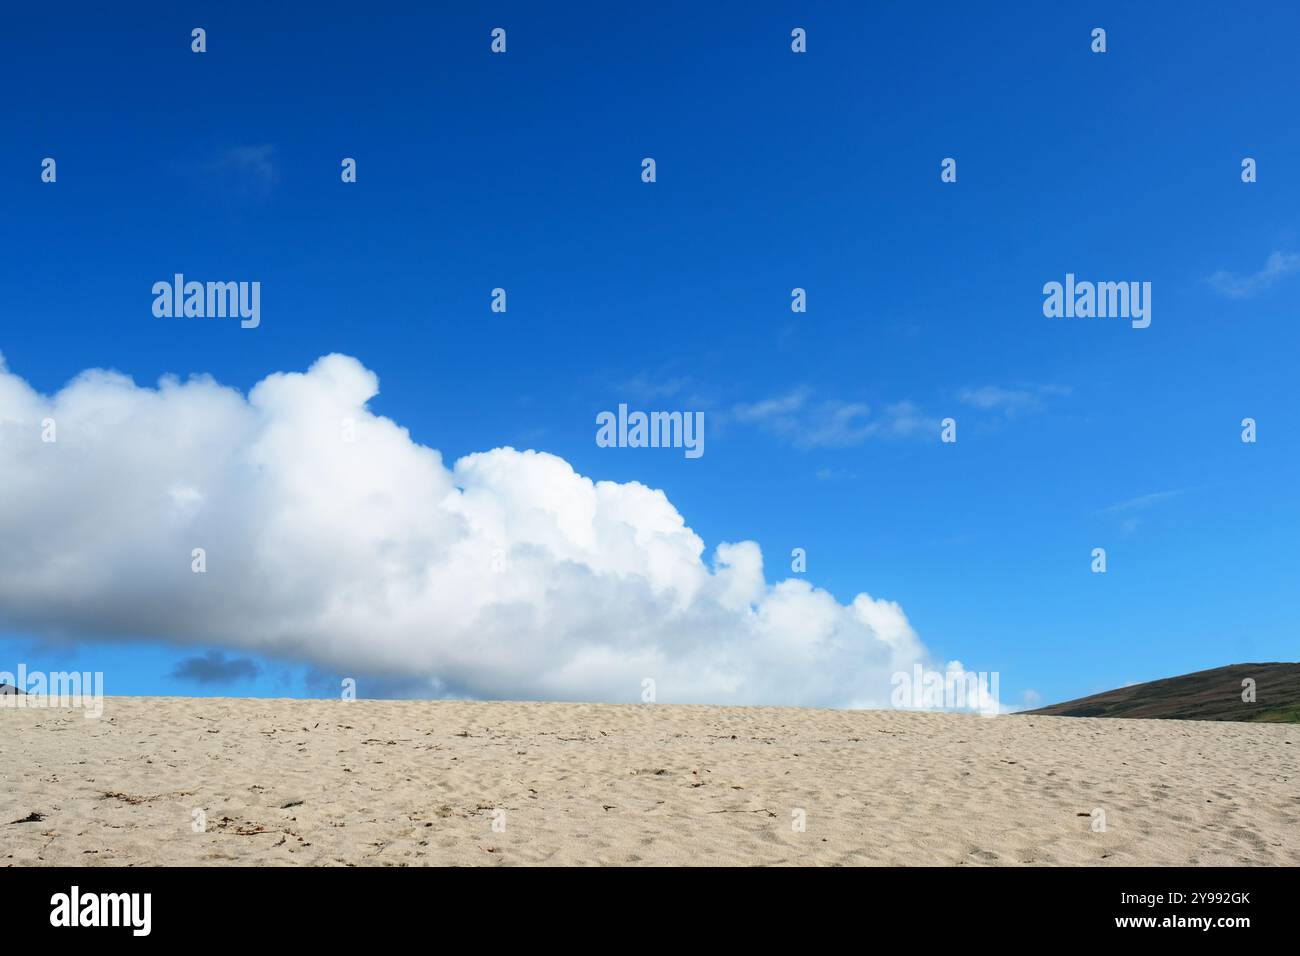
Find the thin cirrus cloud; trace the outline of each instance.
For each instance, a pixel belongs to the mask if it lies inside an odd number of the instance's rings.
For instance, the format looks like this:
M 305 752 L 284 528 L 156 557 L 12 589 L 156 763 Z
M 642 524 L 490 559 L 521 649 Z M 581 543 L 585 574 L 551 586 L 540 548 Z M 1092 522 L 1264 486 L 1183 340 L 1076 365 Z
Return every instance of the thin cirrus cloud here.
M 733 405 L 725 414 L 725 421 L 758 427 L 800 448 L 846 448 L 874 439 L 938 435 L 940 420 L 922 410 L 915 402 L 905 400 L 883 405 L 878 412 L 866 403 L 814 398 L 811 388 L 802 386 L 760 401 Z M 1045 384 L 1029 384 L 1010 388 L 992 385 L 962 388 L 956 394 L 957 401 L 980 412 L 1007 418 L 1043 408 L 1049 399 L 1072 394 L 1069 386 Z
M 336 354 L 319 359 L 305 372 L 271 373 L 245 395 L 204 376 L 141 387 L 117 372 L 86 370 L 54 395 L 42 395 L 0 364 L 0 630 L 105 640 L 149 639 L 305 663 L 322 671 L 374 681 L 424 687 L 433 696 L 640 701 L 650 679 L 658 701 L 883 707 L 890 699 L 892 674 L 932 661 L 898 604 L 861 592 L 845 604 L 803 579 L 766 580 L 760 548 L 752 541 L 721 543 L 706 557 L 704 543 L 662 492 L 638 483 L 591 480 L 553 454 L 500 447 L 445 464 L 438 450 L 414 443 L 405 428 L 368 410 L 379 379 L 354 358 Z M 222 672 L 222 659 L 189 665 L 190 676 Z M 827 426 L 852 436 L 862 427 L 851 414 Z M 41 441 L 46 419 L 56 422 L 56 442 Z M 194 551 L 203 548 L 206 571 L 195 574 Z
M 859 402 L 848 402 L 836 399 L 814 399 L 810 388 L 800 387 L 777 396 L 751 403 L 733 405 L 728 414 L 729 419 L 741 424 L 756 426 L 801 448 L 838 448 L 854 446 L 875 437 L 903 437 L 938 428 L 937 420 L 929 418 L 911 401 L 901 401 L 884 406 L 879 414 L 875 414 L 869 405 Z
M 1268 258 L 1263 268 L 1253 273 L 1241 275 L 1224 270 L 1220 270 L 1209 277 L 1208 282 L 1220 294 L 1233 299 L 1248 299 L 1260 295 L 1287 277 L 1300 271 L 1300 253 L 1285 253 L 1275 250 Z
M 1120 501 L 1100 509 L 1097 513 L 1102 516 L 1119 520 L 1121 532 L 1127 535 L 1132 534 L 1140 527 L 1143 513 L 1156 506 L 1182 495 L 1186 489 L 1172 489 L 1140 495 Z
M 207 172 L 218 180 L 224 189 L 230 194 L 252 198 L 264 199 L 272 193 L 280 180 L 280 176 L 275 147 L 269 144 L 230 147 L 222 152 L 205 166 Z
M 1183 493 L 1183 489 L 1174 489 L 1145 494 L 1120 501 L 1101 509 L 1101 513 L 1107 515 L 1118 515 L 1146 509 L 1154 505 L 1171 499 Z
M 1040 384 L 1030 384 L 1011 388 L 992 385 L 961 388 L 956 395 L 957 401 L 981 411 L 1001 413 L 1009 417 L 1022 413 L 1041 409 L 1048 398 L 1068 396 L 1072 390 L 1067 386 Z

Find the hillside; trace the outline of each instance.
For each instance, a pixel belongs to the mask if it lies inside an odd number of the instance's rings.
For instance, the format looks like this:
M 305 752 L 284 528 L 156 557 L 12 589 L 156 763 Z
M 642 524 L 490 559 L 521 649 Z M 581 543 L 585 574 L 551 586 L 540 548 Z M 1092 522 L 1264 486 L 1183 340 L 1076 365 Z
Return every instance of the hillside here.
M 1300 663 L 1273 662 L 1237 664 L 1125 687 L 1022 713 L 1056 716 L 1173 719 L 1300 723 Z M 1253 703 L 1243 701 L 1243 682 L 1247 678 L 1255 681 L 1255 699 Z

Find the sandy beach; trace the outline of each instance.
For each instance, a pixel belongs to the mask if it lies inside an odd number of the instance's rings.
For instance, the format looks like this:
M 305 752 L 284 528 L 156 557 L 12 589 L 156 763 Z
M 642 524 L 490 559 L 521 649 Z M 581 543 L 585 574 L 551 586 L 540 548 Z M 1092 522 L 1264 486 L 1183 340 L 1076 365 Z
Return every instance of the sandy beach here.
M 917 712 L 491 702 L 317 701 L 108 697 L 100 720 L 71 709 L 0 709 L 0 860 L 6 865 L 574 865 L 858 865 L 1300 865 L 1300 726 L 1197 721 L 1115 720 L 1017 715 L 994 718 Z

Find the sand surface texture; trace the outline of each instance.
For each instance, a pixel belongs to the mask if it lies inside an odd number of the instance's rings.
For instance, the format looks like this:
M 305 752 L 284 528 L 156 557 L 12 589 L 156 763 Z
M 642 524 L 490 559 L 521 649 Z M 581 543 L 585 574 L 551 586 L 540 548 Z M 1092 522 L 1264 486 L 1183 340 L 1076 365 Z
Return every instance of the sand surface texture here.
M 368 865 L 652 864 L 1153 865 L 1300 864 L 1300 726 L 1205 722 L 802 710 L 797 709 L 511 703 L 109 698 L 98 721 L 68 709 L 0 709 L 0 861 L 7 865 L 185 864 Z

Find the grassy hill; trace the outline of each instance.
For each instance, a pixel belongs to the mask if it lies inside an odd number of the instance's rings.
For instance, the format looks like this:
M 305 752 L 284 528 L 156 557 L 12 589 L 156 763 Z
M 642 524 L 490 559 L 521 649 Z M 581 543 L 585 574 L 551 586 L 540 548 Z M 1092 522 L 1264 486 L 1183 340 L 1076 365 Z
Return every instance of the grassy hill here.
M 1300 663 L 1273 662 L 1237 664 L 1134 685 L 1022 713 L 1059 716 L 1212 720 L 1252 722 L 1300 722 Z M 1243 702 L 1243 681 L 1249 678 L 1255 681 L 1255 703 Z

